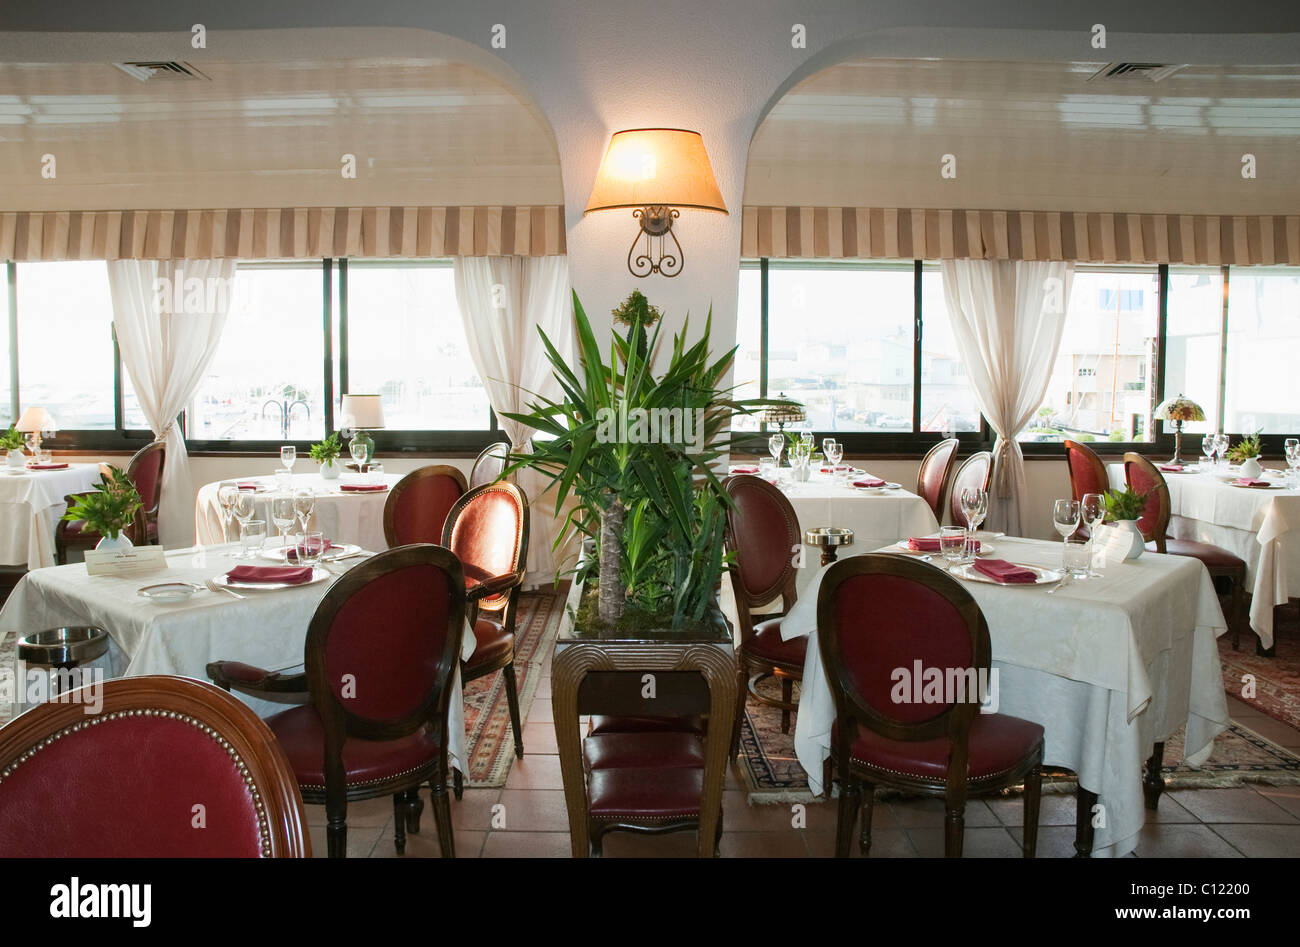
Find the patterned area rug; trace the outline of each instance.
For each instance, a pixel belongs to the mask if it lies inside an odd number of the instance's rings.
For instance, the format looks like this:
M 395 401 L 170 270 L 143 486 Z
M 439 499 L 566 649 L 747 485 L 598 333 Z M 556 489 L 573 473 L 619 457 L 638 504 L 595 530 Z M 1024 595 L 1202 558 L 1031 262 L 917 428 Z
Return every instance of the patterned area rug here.
M 1253 783 L 1280 785 L 1300 783 L 1300 756 L 1235 723 L 1216 738 L 1214 751 L 1205 763 L 1195 768 L 1181 762 L 1183 749 L 1181 729 L 1166 744 L 1164 774 L 1168 788 L 1221 788 Z M 749 700 L 742 730 L 740 768 L 752 804 L 784 804 L 812 800 L 805 774 L 794 753 L 792 720 L 790 735 L 780 732 L 780 710 Z M 1073 778 L 1055 778 L 1044 780 L 1044 792 L 1074 792 Z
M 1256 656 L 1254 635 L 1243 635 L 1239 652 L 1232 650 L 1230 636 L 1225 634 L 1218 639 L 1225 690 L 1255 707 L 1262 713 L 1300 730 L 1300 630 L 1293 618 L 1289 621 L 1278 620 L 1275 625 L 1276 639 L 1276 657 L 1270 658 Z M 1278 609 L 1278 618 L 1292 610 Z M 1253 693 L 1243 689 L 1253 684 Z

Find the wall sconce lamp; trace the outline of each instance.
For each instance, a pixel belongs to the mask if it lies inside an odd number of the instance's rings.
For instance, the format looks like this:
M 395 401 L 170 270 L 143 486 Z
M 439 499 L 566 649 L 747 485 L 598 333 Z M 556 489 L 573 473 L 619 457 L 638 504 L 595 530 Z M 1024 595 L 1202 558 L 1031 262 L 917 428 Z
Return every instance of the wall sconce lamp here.
M 656 273 L 670 278 L 680 273 L 684 263 L 684 252 L 672 229 L 682 207 L 727 213 L 699 132 L 678 129 L 652 128 L 616 131 L 605 154 L 585 212 L 618 208 L 631 208 L 641 227 L 628 252 L 628 269 L 634 276 L 645 277 Z M 645 240 L 642 253 L 637 251 L 643 235 Z

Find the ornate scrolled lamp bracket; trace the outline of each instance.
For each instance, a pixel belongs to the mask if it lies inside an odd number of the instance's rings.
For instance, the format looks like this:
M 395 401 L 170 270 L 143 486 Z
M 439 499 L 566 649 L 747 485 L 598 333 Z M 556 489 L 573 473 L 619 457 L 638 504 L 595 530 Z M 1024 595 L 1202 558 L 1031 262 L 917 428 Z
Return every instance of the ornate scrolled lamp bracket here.
M 628 258 L 628 269 L 634 276 L 645 277 L 655 273 L 672 278 L 680 273 L 684 262 L 684 251 L 672 230 L 673 222 L 681 213 L 676 209 L 661 205 L 653 205 L 633 210 L 633 217 L 639 220 L 641 228 L 629 249 Z M 672 239 L 671 251 L 674 247 L 676 252 L 665 252 L 665 239 Z M 644 236 L 644 253 L 635 252 Z

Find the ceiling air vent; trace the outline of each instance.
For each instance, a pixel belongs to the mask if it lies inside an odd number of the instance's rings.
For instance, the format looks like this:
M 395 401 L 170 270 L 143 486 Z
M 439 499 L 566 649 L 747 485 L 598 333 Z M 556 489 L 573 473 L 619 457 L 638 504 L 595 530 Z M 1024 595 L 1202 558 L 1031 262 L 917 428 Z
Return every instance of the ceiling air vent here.
M 1113 81 L 1134 80 L 1159 81 L 1184 68 L 1185 64 L 1172 65 L 1168 64 L 1132 62 L 1130 63 L 1107 63 L 1091 76 L 1088 81 Z
M 112 65 L 141 82 L 153 80 L 205 80 L 209 78 L 190 63 L 176 61 L 142 61 L 138 62 L 115 63 Z

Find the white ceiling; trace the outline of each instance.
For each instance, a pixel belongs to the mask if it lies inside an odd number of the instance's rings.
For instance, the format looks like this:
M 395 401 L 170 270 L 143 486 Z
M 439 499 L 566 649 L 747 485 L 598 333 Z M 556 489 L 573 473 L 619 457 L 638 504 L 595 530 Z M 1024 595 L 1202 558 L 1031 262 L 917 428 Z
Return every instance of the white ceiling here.
M 756 132 L 749 156 L 744 199 L 747 205 L 812 205 L 1241 214 L 1300 212 L 1300 66 L 1187 67 L 1162 80 L 1088 80 L 1105 62 L 1049 63 L 871 59 L 846 62 L 819 72 L 798 84 L 778 102 Z M 1258 178 L 1245 181 L 1241 172 L 1243 153 L 1255 154 Z M 939 176 L 945 154 L 955 155 L 957 176 L 950 181 Z
M 138 81 L 108 63 L 0 64 L 0 210 L 329 206 L 388 204 L 562 204 L 563 194 L 554 136 L 533 105 L 495 77 L 458 62 L 424 59 L 350 61 L 204 62 L 196 65 L 208 79 Z M 356 179 L 342 178 L 342 155 L 356 155 Z M 42 155 L 55 155 L 57 177 L 42 179 Z

